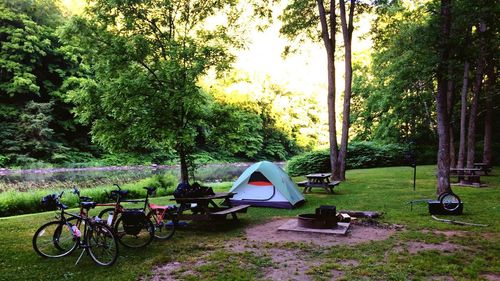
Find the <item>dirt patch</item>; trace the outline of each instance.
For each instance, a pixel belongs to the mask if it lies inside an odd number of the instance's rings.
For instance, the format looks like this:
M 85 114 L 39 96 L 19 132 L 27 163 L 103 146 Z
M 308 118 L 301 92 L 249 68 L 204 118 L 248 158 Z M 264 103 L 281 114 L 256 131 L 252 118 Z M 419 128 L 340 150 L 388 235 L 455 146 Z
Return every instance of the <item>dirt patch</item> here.
M 459 250 L 461 250 L 465 249 L 465 247 L 460 245 L 453 244 L 448 242 L 445 242 L 437 244 L 430 244 L 419 242 L 408 242 L 407 244 L 406 242 L 406 247 L 409 253 L 411 254 L 415 254 L 421 251 L 436 250 L 443 252 L 448 253 Z
M 482 233 L 481 236 L 488 240 L 496 240 L 500 239 L 500 233 L 498 232 L 485 232 L 487 233 Z
M 449 276 L 432 276 L 427 280 L 442 281 L 455 281 L 455 279 L 453 277 Z
M 339 264 L 343 266 L 354 267 L 356 267 L 360 265 L 359 261 L 355 260 L 342 260 L 344 261 L 340 261 Z
M 491 281 L 500 281 L 500 276 L 499 274 L 487 273 L 485 274 L 481 274 L 480 276 L 485 279 Z
M 303 255 L 300 251 L 272 248 L 267 249 L 262 249 L 261 255 L 262 254 L 270 256 L 275 266 L 264 270 L 264 275 L 263 279 L 270 280 L 298 280 L 296 281 L 305 280 L 310 280 L 310 277 L 306 274 L 311 267 L 320 265 L 319 261 L 314 261 Z
M 459 237 L 465 237 L 467 236 L 469 232 L 467 231 L 462 231 L 448 230 L 444 231 L 436 230 L 429 230 L 426 229 L 422 230 L 422 233 L 438 235 L 443 235 L 447 238 L 454 237 L 454 236 Z
M 336 270 L 332 270 L 332 279 L 330 280 L 337 280 L 342 278 L 343 276 L 344 278 L 344 273 L 342 271 Z
M 320 234 L 310 233 L 305 233 L 286 231 L 278 231 L 277 229 L 289 219 L 276 219 L 266 223 L 247 228 L 246 233 L 247 239 L 251 241 L 272 243 L 293 242 L 311 243 L 320 246 L 331 246 L 343 244 L 357 244 L 365 242 L 385 240 L 397 231 L 392 227 L 372 225 L 368 226 L 361 223 L 352 223 L 346 236 L 340 236 Z
M 173 276 L 170 274 L 175 271 L 176 271 L 181 268 L 183 264 L 179 262 L 171 262 L 157 267 L 153 269 L 153 273 L 151 278 L 146 280 L 155 281 L 171 281 L 178 280 Z M 145 280 L 147 279 L 143 279 L 141 280 Z
M 193 274 L 193 270 L 181 270 L 189 266 L 190 269 L 206 264 L 205 257 L 207 256 L 201 256 L 198 260 L 194 261 L 189 261 L 181 263 L 182 262 L 170 262 L 157 267 L 153 268 L 152 272 L 152 276 L 150 279 L 140 278 L 141 281 L 147 280 L 152 281 L 171 281 L 180 280 L 176 277 Z
M 262 269 L 262 279 L 273 280 L 290 280 L 299 281 L 312 279 L 308 273 L 314 268 L 322 265 L 321 261 L 308 251 L 298 248 L 281 247 L 280 243 L 294 242 L 310 244 L 310 248 L 321 251 L 323 247 L 345 244 L 351 245 L 365 242 L 383 240 L 395 233 L 397 228 L 387 225 L 381 225 L 374 222 L 360 222 L 352 223 L 347 236 L 338 236 L 321 234 L 285 231 L 276 230 L 290 218 L 280 218 L 261 224 L 246 228 L 246 237 L 233 239 L 206 251 L 206 255 L 219 249 L 224 249 L 224 251 L 237 253 L 250 252 L 259 257 L 269 257 L 272 261 L 272 265 Z M 194 260 L 183 262 L 172 262 L 153 268 L 153 277 L 147 280 L 158 281 L 166 281 L 177 280 L 188 274 L 194 274 L 192 270 L 206 262 L 206 257 L 199 257 Z M 338 262 L 343 266 L 354 267 L 359 266 L 359 261 L 351 259 Z M 344 276 L 344 272 L 334 268 L 331 272 L 332 280 L 336 280 Z

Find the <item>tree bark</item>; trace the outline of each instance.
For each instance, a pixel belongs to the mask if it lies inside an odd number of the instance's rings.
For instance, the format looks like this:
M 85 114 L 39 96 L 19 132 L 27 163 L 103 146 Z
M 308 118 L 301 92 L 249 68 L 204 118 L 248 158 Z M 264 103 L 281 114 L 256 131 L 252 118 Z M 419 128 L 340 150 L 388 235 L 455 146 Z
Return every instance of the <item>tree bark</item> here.
M 460 125 L 460 130 L 459 151 L 457 164 L 457 168 L 464 168 L 465 150 L 466 127 L 467 109 L 467 97 L 469 76 L 469 63 L 466 61 L 464 64 L 464 68 L 463 81 L 461 93 L 461 102 Z
M 473 87 L 472 100 L 469 117 L 468 133 L 467 138 L 467 168 L 473 168 L 475 159 L 475 144 L 476 124 L 478 107 L 479 97 L 482 85 L 483 76 L 485 64 L 485 51 L 484 38 L 482 38 L 486 29 L 485 23 L 481 22 L 478 29 L 479 31 L 480 49 L 479 56 L 477 62 L 477 66 L 474 85 Z
M 454 81 L 451 80 L 451 69 L 449 72 L 449 79 L 447 87 L 448 87 L 447 92 L 447 104 L 449 123 L 449 137 L 450 145 L 449 143 L 450 155 L 450 167 L 455 167 L 456 165 L 455 143 L 454 134 L 453 110 L 454 108 L 454 92 L 455 88 Z
M 347 152 L 350 122 L 350 109 L 352 90 L 352 42 L 353 20 L 355 5 L 356 1 L 352 0 L 349 9 L 348 20 L 346 17 L 345 0 L 339 0 L 340 7 L 341 23 L 344 42 L 345 58 L 345 83 L 343 107 L 343 113 L 342 132 L 339 156 L 339 180 L 345 180 L 345 176 Z
M 335 51 L 336 43 L 335 39 L 336 27 L 335 0 L 330 0 L 329 26 L 326 17 L 326 13 L 323 0 L 317 0 L 318 7 L 322 32 L 322 37 L 325 47 L 327 55 L 328 79 L 328 116 L 329 130 L 330 152 L 330 161 L 332 173 L 332 180 L 339 180 L 338 146 L 337 142 L 336 133 L 335 98 L 336 94 L 335 85 L 336 84 L 335 77 Z
M 184 148 L 182 146 L 178 151 L 180 159 L 180 163 L 181 181 L 183 183 L 188 183 L 189 181 L 189 177 L 187 160 L 187 156 Z
M 486 94 L 486 109 L 484 125 L 484 138 L 483 159 L 482 161 L 485 165 L 490 166 L 492 165 L 492 136 L 493 108 L 492 110 L 493 99 L 492 97 L 494 93 L 495 89 L 495 72 L 494 68 L 495 64 L 495 60 L 491 56 L 488 60 L 488 65 L 486 69 L 486 73 L 488 77 L 485 94 Z
M 447 84 L 446 73 L 448 69 L 449 59 L 449 40 L 451 25 L 451 0 L 441 0 L 441 6 L 440 19 L 441 23 L 440 40 L 440 55 L 437 73 L 437 109 L 438 131 L 438 139 L 439 137 L 437 164 L 438 168 L 437 175 L 437 194 L 451 191 L 449 175 L 450 168 L 449 147 L 449 122 L 447 104 Z

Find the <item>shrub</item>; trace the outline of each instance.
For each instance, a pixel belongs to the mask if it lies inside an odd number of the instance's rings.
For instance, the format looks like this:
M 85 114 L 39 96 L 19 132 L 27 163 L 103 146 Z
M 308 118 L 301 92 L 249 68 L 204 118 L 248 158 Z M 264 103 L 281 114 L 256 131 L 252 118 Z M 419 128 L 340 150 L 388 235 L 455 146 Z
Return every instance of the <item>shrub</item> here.
M 394 144 L 385 144 L 374 142 L 351 142 L 348 147 L 346 166 L 347 169 L 369 168 L 374 167 L 400 166 L 409 164 L 405 157 L 408 150 L 406 145 Z M 294 157 L 288 161 L 287 169 L 291 176 L 298 176 L 313 173 L 325 172 L 330 171 L 330 162 L 329 149 L 323 149 L 302 154 Z
M 7 216 L 41 212 L 45 211 L 41 204 L 41 200 L 43 196 L 53 193 L 60 193 L 62 189 L 45 189 L 28 192 L 8 191 L 0 193 L 0 217 Z M 146 198 L 146 190 L 142 187 L 149 186 L 153 186 L 158 187 L 157 192 L 157 196 L 165 196 L 173 193 L 177 178 L 169 173 L 164 175 L 159 175 L 133 183 L 123 185 L 122 188 L 129 190 L 129 194 L 127 195 L 127 199 Z M 108 202 L 109 200 L 105 193 L 116 188 L 112 186 L 108 185 L 99 187 L 80 189 L 82 196 L 87 196 L 91 197 L 94 202 Z M 69 207 L 78 207 L 78 200 L 77 196 L 73 194 L 71 189 L 66 189 L 61 201 Z

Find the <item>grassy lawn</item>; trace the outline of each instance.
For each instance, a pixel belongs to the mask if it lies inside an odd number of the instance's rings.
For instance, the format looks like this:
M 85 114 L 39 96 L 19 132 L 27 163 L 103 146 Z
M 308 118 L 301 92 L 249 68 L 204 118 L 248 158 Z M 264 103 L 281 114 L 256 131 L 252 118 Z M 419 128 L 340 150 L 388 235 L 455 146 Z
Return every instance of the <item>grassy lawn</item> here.
M 214 228 L 210 225 L 201 225 L 179 230 L 170 241 L 155 241 L 145 249 L 126 249 L 120 246 L 120 255 L 116 264 L 111 269 L 95 266 L 89 257 L 84 257 L 76 267 L 74 264 L 80 252 L 61 259 L 44 259 L 36 255 L 31 246 L 31 239 L 37 228 L 55 216 L 53 212 L 4 218 L 0 218 L 0 280 L 136 280 L 141 277 L 147 279 L 152 276 L 152 268 L 161 264 L 176 265 L 163 271 L 179 279 L 192 280 L 255 280 L 270 279 L 266 272 L 271 270 L 289 272 L 288 279 L 300 279 L 301 273 L 268 255 L 270 251 L 291 251 L 300 256 L 307 266 L 306 277 L 312 280 L 328 280 L 334 279 L 355 280 L 484 280 L 490 277 L 500 277 L 500 179 L 497 175 L 500 167 L 494 168 L 493 176 L 483 177 L 488 188 L 453 187 L 464 203 L 464 215 L 452 219 L 490 225 L 486 227 L 477 227 L 452 225 L 432 220 L 424 203 L 414 205 L 412 211 L 407 202 L 414 199 L 435 198 L 435 166 L 423 166 L 417 168 L 417 191 L 412 190 L 412 169 L 407 167 L 382 168 L 347 171 L 348 181 L 335 188 L 335 195 L 329 195 L 319 191 L 306 195 L 307 203 L 295 210 L 283 210 L 259 208 L 250 208 L 246 215 L 241 215 L 239 224 L 222 228 Z M 383 212 L 381 223 L 403 225 L 404 229 L 385 240 L 358 244 L 327 247 L 294 242 L 254 244 L 249 243 L 244 231 L 246 227 L 262 223 L 274 217 L 285 217 L 314 211 L 317 206 L 330 204 L 337 206 L 337 210 L 373 210 Z M 454 245 L 455 251 L 426 250 L 413 252 L 406 247 L 413 243 L 423 245 L 448 243 Z M 224 247 L 227 241 L 246 245 L 243 250 L 233 252 Z M 231 184 L 221 184 L 214 187 L 217 191 L 228 190 Z M 167 197 L 153 199 L 155 203 L 171 203 Z M 256 251 L 251 248 L 261 248 L 269 251 Z M 456 235 L 446 235 L 446 233 L 459 233 Z

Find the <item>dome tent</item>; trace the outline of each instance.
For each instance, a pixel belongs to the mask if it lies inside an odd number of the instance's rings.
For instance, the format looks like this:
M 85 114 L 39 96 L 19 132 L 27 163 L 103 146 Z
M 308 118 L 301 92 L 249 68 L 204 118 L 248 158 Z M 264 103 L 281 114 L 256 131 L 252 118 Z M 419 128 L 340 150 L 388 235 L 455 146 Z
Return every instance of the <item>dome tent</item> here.
M 240 205 L 245 204 L 255 206 L 283 208 L 292 208 L 305 200 L 301 192 L 298 190 L 296 185 L 291 179 L 286 172 L 278 166 L 268 161 L 263 161 L 254 164 L 245 170 L 239 178 L 234 183 L 230 191 L 236 193 L 231 200 L 232 205 Z

